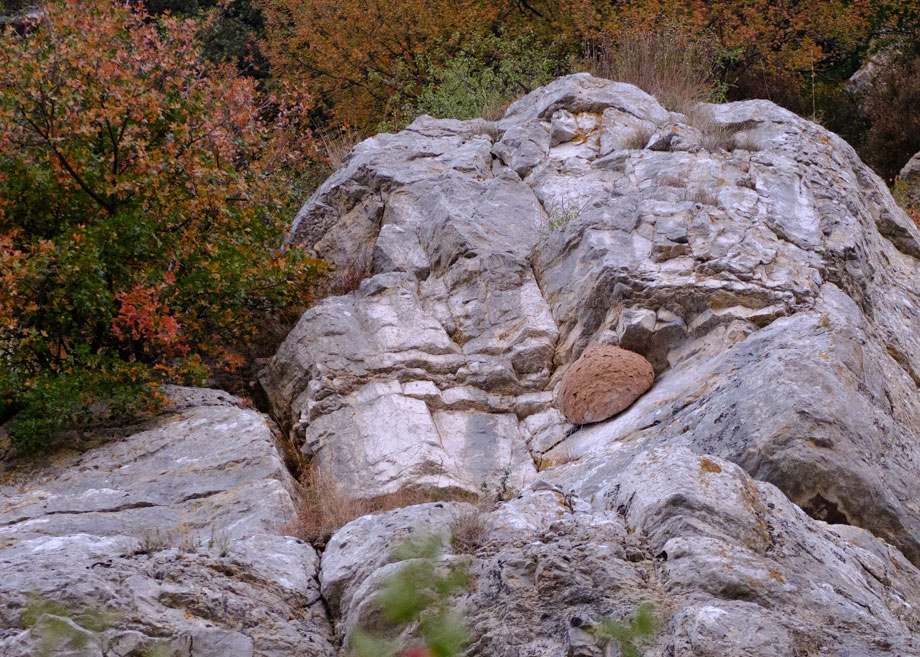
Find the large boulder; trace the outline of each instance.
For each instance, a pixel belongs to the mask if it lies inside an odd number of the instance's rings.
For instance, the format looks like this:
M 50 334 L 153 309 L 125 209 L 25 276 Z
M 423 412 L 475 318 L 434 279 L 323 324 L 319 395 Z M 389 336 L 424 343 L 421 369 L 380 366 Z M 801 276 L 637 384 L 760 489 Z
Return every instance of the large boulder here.
M 650 388 L 654 380 L 654 371 L 650 363 L 639 354 L 610 345 L 592 344 L 585 351 L 570 367 L 562 377 L 556 389 L 557 405 L 568 421 L 579 425 L 608 419 L 629 407 L 633 402 Z
M 319 468 L 348 483 L 350 495 L 373 497 L 409 486 L 526 491 L 488 515 L 495 538 L 477 566 L 481 575 L 467 605 L 476 640 L 470 655 L 595 655 L 600 649 L 580 627 L 604 617 L 622 617 L 649 595 L 667 620 L 658 654 L 818 654 L 891 655 L 916 653 L 920 546 L 920 394 L 920 234 L 881 181 L 840 137 L 767 101 L 698 106 L 690 115 L 672 113 L 635 87 L 578 74 L 558 80 L 516 101 L 498 123 L 420 118 L 399 134 L 378 136 L 360 144 L 297 214 L 292 240 L 340 266 L 359 254 L 369 276 L 350 294 L 324 300 L 305 315 L 259 376 L 280 425 Z M 369 596 L 388 571 L 388 547 L 411 526 L 413 510 L 366 520 L 332 538 L 321 574 L 340 639 L 371 614 Z M 554 406 L 564 374 L 592 342 L 617 346 L 645 357 L 655 375 L 654 386 L 614 418 L 576 427 Z M 422 515 L 442 528 L 466 510 L 447 505 Z
M 825 655 L 911 655 L 920 650 L 920 572 L 894 547 L 853 526 L 831 525 L 808 517 L 772 485 L 756 481 L 731 462 L 678 448 L 650 450 L 623 464 L 611 464 L 590 474 L 604 482 L 602 490 L 577 484 L 584 471 L 574 463 L 558 469 L 566 472 L 571 493 L 541 481 L 495 511 L 479 513 L 484 538 L 473 551 L 451 547 L 451 537 L 472 510 L 467 504 L 426 504 L 356 520 L 337 533 L 324 554 L 320 579 L 343 642 L 355 628 L 370 626 L 379 613 L 373 597 L 386 579 L 398 572 L 400 561 L 392 549 L 412 536 L 440 534 L 446 547 L 443 563 L 466 563 L 473 578 L 455 603 L 465 614 L 472 643 L 468 656 L 531 657 L 601 656 L 609 654 L 589 630 L 603 619 L 625 620 L 642 604 L 650 602 L 663 625 L 645 654 L 690 657 Z
M 184 401 L 179 407 L 118 441 L 24 472 L 8 470 L 0 491 L 0 654 L 11 657 L 34 655 L 55 629 L 54 620 L 72 627 L 61 638 L 84 637 L 85 646 L 71 645 L 81 655 L 162 655 L 166 657 L 287 657 L 291 655 L 333 656 L 330 629 L 320 597 L 316 576 L 320 558 L 308 544 L 284 534 L 283 527 L 294 515 L 293 482 L 277 450 L 270 425 L 259 412 L 237 408 L 238 398 L 214 391 L 172 389 L 169 394 Z M 47 610 L 30 629 L 25 614 L 37 610 Z M 83 617 L 97 622 L 81 626 Z M 100 628 L 98 618 L 109 618 Z

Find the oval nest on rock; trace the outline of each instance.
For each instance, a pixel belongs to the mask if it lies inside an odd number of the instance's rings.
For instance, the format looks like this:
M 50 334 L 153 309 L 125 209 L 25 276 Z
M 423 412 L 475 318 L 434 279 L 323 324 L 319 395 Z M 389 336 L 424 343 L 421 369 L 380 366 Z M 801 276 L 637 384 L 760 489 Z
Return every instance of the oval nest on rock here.
M 556 405 L 569 421 L 575 424 L 584 424 L 605 420 L 623 411 L 651 387 L 654 380 L 653 366 L 642 355 L 611 345 L 591 344 L 563 376 L 556 392 Z

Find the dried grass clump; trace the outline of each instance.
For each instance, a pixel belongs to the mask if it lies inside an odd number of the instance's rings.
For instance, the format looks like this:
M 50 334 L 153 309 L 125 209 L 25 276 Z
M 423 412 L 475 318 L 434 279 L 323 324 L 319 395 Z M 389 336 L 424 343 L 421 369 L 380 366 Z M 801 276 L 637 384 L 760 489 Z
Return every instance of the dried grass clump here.
M 349 497 L 329 473 L 321 472 L 313 465 L 304 470 L 301 481 L 303 489 L 295 517 L 281 531 L 307 541 L 317 547 L 323 548 L 333 533 L 351 521 L 364 515 L 379 513 L 412 505 L 449 499 L 464 499 L 464 495 L 451 491 L 434 491 L 414 489 L 402 489 L 395 493 L 368 499 Z
M 628 150 L 642 150 L 647 146 L 654 133 L 652 129 L 641 129 L 634 132 L 629 138 L 625 140 L 624 147 Z
M 748 121 L 737 123 L 720 123 L 715 121 L 707 108 L 695 107 L 686 112 L 687 120 L 690 125 L 698 129 L 702 134 L 702 147 L 711 152 L 717 152 L 721 150 L 731 152 L 739 148 L 744 150 L 755 151 L 759 149 L 753 138 L 748 134 L 739 134 L 754 128 L 756 123 Z
M 333 171 L 339 170 L 342 166 L 346 157 L 350 152 L 361 140 L 360 134 L 346 125 L 317 131 L 316 135 L 322 144 L 326 160 Z
M 483 547 L 488 539 L 489 531 L 481 510 L 477 509 L 461 515 L 452 525 L 450 543 L 455 552 L 462 554 L 473 554 Z
M 607 35 L 594 42 L 585 43 L 583 67 L 593 75 L 611 80 L 630 83 L 653 95 L 666 109 L 685 113 L 697 103 L 721 100 L 722 91 L 715 74 L 719 61 L 719 53 L 715 45 L 692 35 L 678 25 L 666 25 L 652 30 L 624 30 L 616 35 Z

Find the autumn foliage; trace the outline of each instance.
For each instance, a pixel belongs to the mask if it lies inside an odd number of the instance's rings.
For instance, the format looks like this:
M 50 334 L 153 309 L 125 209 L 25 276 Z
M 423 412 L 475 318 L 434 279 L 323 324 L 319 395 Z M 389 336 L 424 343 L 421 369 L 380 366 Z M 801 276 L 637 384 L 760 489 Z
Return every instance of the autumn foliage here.
M 323 118 L 363 127 L 374 126 L 417 97 L 430 81 L 429 71 L 473 50 L 485 61 L 499 54 L 476 46 L 500 34 L 513 39 L 525 34 L 540 40 L 543 50 L 561 62 L 574 55 L 622 41 L 623 35 L 656 34 L 668 26 L 677 26 L 695 41 L 713 45 L 722 64 L 716 73 L 728 99 L 764 97 L 803 113 L 823 113 L 832 123 L 847 100 L 837 93 L 847 77 L 856 70 L 871 43 L 892 38 L 916 29 L 920 7 L 916 0 L 728 0 L 711 1 L 639 0 L 608 2 L 577 0 L 460 0 L 455 2 L 412 0 L 260 0 L 267 24 L 267 51 L 277 77 L 309 87 Z M 523 90 L 508 88 L 512 96 Z
M 496 26 L 506 11 L 499 3 L 467 0 L 265 0 L 260 4 L 268 22 L 267 45 L 272 64 L 283 79 L 303 83 L 326 115 L 334 121 L 366 127 L 372 126 L 417 93 L 426 81 L 430 63 L 444 61 L 478 33 Z
M 267 141 L 276 134 L 250 79 L 202 61 L 193 24 L 165 16 L 158 20 L 109 0 L 65 0 L 49 4 L 27 30 L 0 33 L 0 420 L 15 416 L 9 435 L 22 451 L 45 445 L 57 430 L 75 427 L 90 419 L 129 417 L 158 403 L 152 386 L 165 381 L 200 383 L 211 372 L 239 368 L 245 361 L 244 347 L 265 317 L 304 306 L 321 265 L 297 249 L 282 249 L 283 227 L 288 223 L 283 182 L 272 172 L 280 157 Z

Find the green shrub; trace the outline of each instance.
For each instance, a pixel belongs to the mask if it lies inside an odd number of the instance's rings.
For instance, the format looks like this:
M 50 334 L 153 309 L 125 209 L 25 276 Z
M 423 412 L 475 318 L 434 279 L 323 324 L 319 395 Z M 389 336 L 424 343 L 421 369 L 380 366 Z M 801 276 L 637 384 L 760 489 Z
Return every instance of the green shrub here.
M 568 72 L 569 66 L 532 35 L 512 36 L 503 33 L 482 38 L 440 65 L 428 64 L 425 75 L 426 83 L 416 96 L 406 101 L 399 113 L 407 123 L 418 115 L 427 114 L 440 118 L 472 119 L 481 117 L 491 120 L 500 118 L 505 106 L 512 100 L 548 83 L 557 76 Z
M 441 536 L 431 535 L 404 543 L 395 550 L 394 558 L 405 563 L 398 571 L 386 579 L 375 599 L 386 625 L 384 634 L 374 634 L 365 629 L 357 629 L 349 637 L 354 657 L 394 657 L 398 655 L 425 655 L 429 657 L 455 657 L 461 653 L 469 640 L 463 620 L 451 611 L 450 605 L 453 595 L 469 585 L 468 568 L 464 562 L 455 562 L 446 566 L 438 561 L 444 544 Z M 388 638 L 410 627 L 416 630 L 423 644 L 402 648 L 392 639 Z
M 260 118 L 261 103 L 251 81 L 203 62 L 192 22 L 166 18 L 155 21 L 140 11 L 124 9 L 109 0 L 61 0 L 48 4 L 25 36 L 11 30 L 0 34 L 0 422 L 15 416 L 9 436 L 20 452 L 46 447 L 61 430 L 76 428 L 96 419 L 123 421 L 158 406 L 157 382 L 202 383 L 210 372 L 237 370 L 247 362 L 247 349 L 265 318 L 295 313 L 309 301 L 310 285 L 322 269 L 300 249 L 281 249 L 287 217 L 285 185 L 260 158 L 273 128 Z
M 659 624 L 654 614 L 654 607 L 649 602 L 639 606 L 629 620 L 621 621 L 608 619 L 600 622 L 594 628 L 594 635 L 604 644 L 616 642 L 621 657 L 639 657 L 643 654 L 641 647 L 653 637 Z

